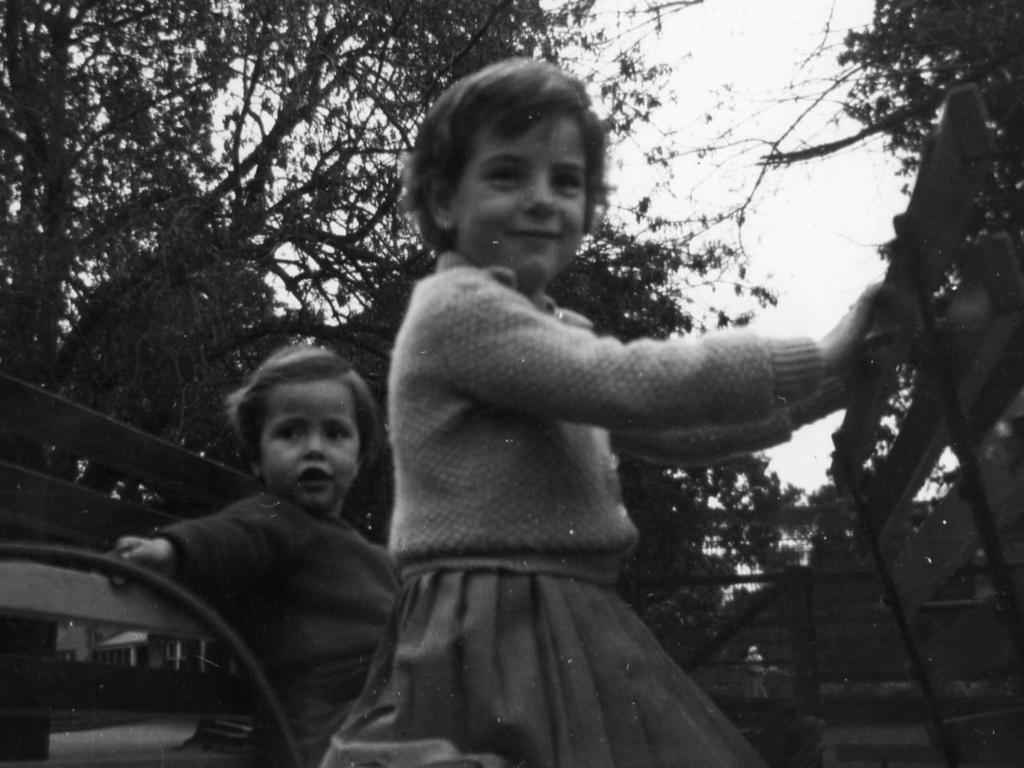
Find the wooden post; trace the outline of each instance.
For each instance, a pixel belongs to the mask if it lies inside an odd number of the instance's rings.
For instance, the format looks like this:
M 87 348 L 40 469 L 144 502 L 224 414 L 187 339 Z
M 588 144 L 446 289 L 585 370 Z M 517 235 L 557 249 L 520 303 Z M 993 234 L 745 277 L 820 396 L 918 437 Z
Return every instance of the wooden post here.
M 45 760 L 49 757 L 50 717 L 0 717 L 0 760 Z M 0 654 L 13 654 L 21 656 L 48 656 L 53 655 L 56 644 L 56 623 L 4 616 L 0 620 Z
M 17 716 L 0 716 L 0 761 L 45 760 L 49 757 L 49 749 L 51 721 L 49 717 Z M 50 621 L 42 621 L 6 614 L 0 616 L 0 656 L 33 657 L 47 657 L 56 653 L 57 624 Z M 5 514 L 10 507 L 4 497 L 0 486 L 0 543 L 16 538 L 38 540 L 43 537 L 36 529 L 11 529 L 6 525 Z M 6 437 L 0 425 L 0 465 L 6 465 L 6 459 L 24 459 L 26 455 L 35 460 L 39 458 L 30 448 Z M 13 411 L 17 407 L 5 404 L 5 413 Z M 9 591 L 9 585 L 0 580 L 2 590 Z M 4 475 L 0 466 L 0 479 Z M 0 681 L 1 686 L 7 681 Z
M 803 566 L 790 566 L 785 570 L 784 579 L 786 598 L 786 610 L 790 649 L 794 678 L 793 689 L 796 717 L 819 717 L 821 708 L 816 646 L 815 620 L 813 606 L 813 582 L 810 568 Z

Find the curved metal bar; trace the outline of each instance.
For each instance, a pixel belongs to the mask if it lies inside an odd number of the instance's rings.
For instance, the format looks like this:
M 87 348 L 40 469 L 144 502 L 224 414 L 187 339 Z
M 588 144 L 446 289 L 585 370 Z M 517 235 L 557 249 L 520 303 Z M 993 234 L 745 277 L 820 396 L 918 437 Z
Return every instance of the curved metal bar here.
M 259 662 L 236 631 L 198 597 L 178 584 L 150 570 L 104 554 L 67 546 L 29 543 L 0 543 L 0 558 L 29 560 L 73 567 L 82 570 L 89 569 L 138 581 L 194 617 L 214 635 L 225 641 L 234 657 L 244 670 L 264 710 L 267 721 L 278 741 L 282 758 L 290 768 L 302 768 L 303 763 L 280 704 Z

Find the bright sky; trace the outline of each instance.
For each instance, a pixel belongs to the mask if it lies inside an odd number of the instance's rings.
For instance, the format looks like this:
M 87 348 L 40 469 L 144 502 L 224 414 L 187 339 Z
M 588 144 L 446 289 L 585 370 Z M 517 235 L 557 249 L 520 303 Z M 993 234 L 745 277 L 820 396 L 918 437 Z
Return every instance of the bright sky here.
M 872 0 L 842 0 L 833 6 L 823 0 L 706 0 L 669 18 L 660 44 L 646 46 L 653 58 L 673 65 L 670 86 L 679 102 L 660 121 L 663 130 L 679 130 L 674 140 L 681 148 L 721 142 L 720 132 L 732 128 L 732 149 L 699 160 L 691 153 L 676 161 L 666 191 L 658 198 L 666 211 L 679 206 L 706 213 L 747 196 L 761 170 L 756 161 L 767 149 L 759 140 L 775 140 L 808 105 L 785 97 L 786 84 L 813 81 L 802 90 L 814 93 L 840 69 L 835 59 L 846 30 L 871 23 Z M 772 287 L 779 295 L 779 307 L 758 317 L 753 327 L 767 334 L 824 336 L 866 286 L 885 274 L 876 247 L 892 237 L 892 217 L 906 207 L 895 163 L 877 143 L 789 169 L 770 171 L 758 192 L 741 236 L 751 259 L 751 277 Z M 799 431 L 791 442 L 768 452 L 772 468 L 783 481 L 810 491 L 824 483 L 831 458 L 831 436 L 843 418 L 841 412 Z M 851 133 L 861 127 L 849 120 L 833 121 L 841 91 L 783 144 L 783 149 L 798 149 L 801 138 L 811 145 Z M 650 177 L 650 169 L 624 147 L 614 179 L 623 194 Z M 735 228 L 713 233 L 720 238 L 735 238 Z M 823 44 L 831 49 L 816 59 L 811 54 Z M 624 7 L 627 3 L 608 2 L 610 7 Z M 637 137 L 638 142 L 657 138 Z

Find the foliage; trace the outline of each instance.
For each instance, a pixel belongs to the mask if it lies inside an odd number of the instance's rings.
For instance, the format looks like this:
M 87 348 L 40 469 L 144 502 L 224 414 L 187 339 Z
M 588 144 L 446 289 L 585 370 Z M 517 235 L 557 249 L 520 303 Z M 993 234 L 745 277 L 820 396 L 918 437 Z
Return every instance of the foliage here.
M 972 227 L 974 232 L 1007 230 L 1020 247 L 1024 233 L 1024 203 L 1018 189 L 1024 177 L 1024 6 L 1014 0 L 985 0 L 967 5 L 955 2 L 906 3 L 893 0 L 878 0 L 871 29 L 850 33 L 842 62 L 856 65 L 861 70 L 847 103 L 847 110 L 855 119 L 884 133 L 892 149 L 900 155 L 907 175 L 915 171 L 923 144 L 945 92 L 955 84 L 971 82 L 981 87 L 999 143 L 996 169 Z
M 234 453 L 219 414 L 219 396 L 272 347 L 292 337 L 331 343 L 353 356 L 382 394 L 388 347 L 409 283 L 428 269 L 427 256 L 409 235 L 397 208 L 397 160 L 425 108 L 449 81 L 489 60 L 524 51 L 550 54 L 570 34 L 535 3 L 359 3 L 184 0 L 136 5 L 10 0 L 4 6 L 3 58 L 0 62 L 0 222 L 0 362 L 5 370 L 165 437 L 225 460 Z
M 3 336 L 0 351 L 4 368 L 148 429 L 199 447 L 224 437 L 214 426 L 197 435 L 196 424 L 220 424 L 209 403 L 272 345 L 296 335 L 332 342 L 367 359 L 371 375 L 380 378 L 399 299 L 411 278 L 425 268 L 396 211 L 398 154 L 409 146 L 409 130 L 446 82 L 490 59 L 522 50 L 550 50 L 556 38 L 535 3 L 358 3 L 185 0 L 137 5 L 11 1 L 6 3 L 0 133 L 4 235 L 0 244 Z
M 722 592 L 717 588 L 687 585 L 689 578 L 733 574 L 739 565 L 755 571 L 773 566 L 773 554 L 781 536 L 778 522 L 781 511 L 796 500 L 797 490 L 781 488 L 777 476 L 768 472 L 765 458 L 748 456 L 704 468 L 653 471 L 648 465 L 624 459 L 620 468 L 624 499 L 643 535 L 627 565 L 624 586 L 628 598 L 647 621 L 666 632 L 682 627 L 704 630 L 712 629 L 721 619 Z

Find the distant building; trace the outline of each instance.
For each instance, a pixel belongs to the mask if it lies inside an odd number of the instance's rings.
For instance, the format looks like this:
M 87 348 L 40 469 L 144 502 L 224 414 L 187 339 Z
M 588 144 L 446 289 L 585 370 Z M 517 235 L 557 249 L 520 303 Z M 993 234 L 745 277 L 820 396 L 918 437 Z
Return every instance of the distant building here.
M 235 665 L 228 657 L 221 643 L 211 640 L 170 638 L 135 630 L 127 630 L 121 627 L 99 627 L 68 620 L 58 626 L 56 656 L 62 660 L 115 665 L 195 671 L 235 671 Z

